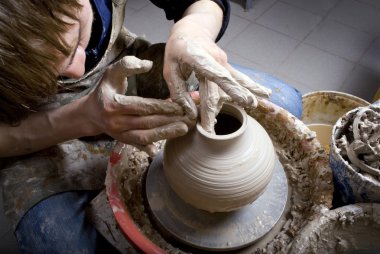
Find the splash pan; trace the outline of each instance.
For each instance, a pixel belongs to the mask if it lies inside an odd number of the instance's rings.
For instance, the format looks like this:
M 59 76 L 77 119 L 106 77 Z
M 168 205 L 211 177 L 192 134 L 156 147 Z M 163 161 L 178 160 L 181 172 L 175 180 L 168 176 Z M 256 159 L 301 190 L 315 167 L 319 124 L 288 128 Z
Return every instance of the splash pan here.
M 287 179 L 289 191 L 289 205 L 285 209 L 284 213 L 270 232 L 248 247 L 234 251 L 234 253 L 241 253 L 264 252 L 271 253 L 288 251 L 294 237 L 312 216 L 320 213 L 320 211 L 331 207 L 333 188 L 331 170 L 329 166 L 327 156 L 314 134 L 302 122 L 285 110 L 267 101 L 262 100 L 256 109 L 246 109 L 246 112 L 258 121 L 264 127 L 271 137 L 280 161 L 283 166 Z M 173 252 L 186 253 L 186 249 L 180 249 L 167 242 L 151 223 L 144 202 L 144 176 L 150 164 L 150 158 L 144 153 L 131 146 L 118 143 L 115 147 L 108 164 L 106 183 L 107 195 L 113 211 L 115 218 L 119 225 L 121 230 L 127 238 L 136 248 L 144 253 L 162 253 Z M 163 143 L 158 143 L 159 149 Z M 224 240 L 228 242 L 229 238 Z

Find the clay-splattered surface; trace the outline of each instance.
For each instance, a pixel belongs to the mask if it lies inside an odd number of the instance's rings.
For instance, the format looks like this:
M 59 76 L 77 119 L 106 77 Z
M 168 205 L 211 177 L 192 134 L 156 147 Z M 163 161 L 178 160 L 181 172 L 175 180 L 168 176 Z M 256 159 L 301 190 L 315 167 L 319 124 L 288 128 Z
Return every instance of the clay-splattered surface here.
M 320 214 L 316 215 L 302 230 L 298 237 L 294 241 L 289 253 L 366 253 L 378 253 L 380 246 L 378 239 L 380 232 L 380 204 L 372 203 L 370 204 L 358 204 L 345 206 L 332 210 L 325 210 Z
M 310 216 L 327 207 L 331 207 L 333 187 L 331 170 L 328 164 L 328 159 L 326 154 L 315 137 L 315 133 L 310 131 L 304 124 L 286 111 L 266 101 L 260 101 L 259 107 L 256 109 L 247 110 L 247 113 L 252 116 L 264 126 L 270 135 L 275 145 L 281 161 L 284 166 L 292 192 L 290 198 L 291 206 L 287 215 L 288 219 L 280 231 L 274 238 L 265 248 L 258 251 L 260 253 L 264 252 L 275 253 L 285 253 L 293 239 Z

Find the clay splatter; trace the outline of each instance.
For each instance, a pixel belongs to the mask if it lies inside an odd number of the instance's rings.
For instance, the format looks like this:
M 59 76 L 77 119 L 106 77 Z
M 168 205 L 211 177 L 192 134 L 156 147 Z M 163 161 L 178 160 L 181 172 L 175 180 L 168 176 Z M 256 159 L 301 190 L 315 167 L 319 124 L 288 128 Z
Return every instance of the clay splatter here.
M 380 108 L 373 106 L 361 108 L 348 114 L 342 118 L 342 123 L 337 130 L 340 134 L 336 140 L 336 144 L 343 159 L 349 162 L 353 169 L 359 173 L 361 173 L 374 180 L 380 181 Z

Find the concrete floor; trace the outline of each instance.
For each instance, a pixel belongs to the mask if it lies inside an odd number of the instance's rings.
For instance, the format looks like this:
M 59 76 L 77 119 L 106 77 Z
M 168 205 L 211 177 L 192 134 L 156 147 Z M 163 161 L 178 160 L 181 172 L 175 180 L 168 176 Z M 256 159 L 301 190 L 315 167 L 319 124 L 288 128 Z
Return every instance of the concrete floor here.
M 218 43 L 228 55 L 230 62 L 235 63 L 269 73 L 295 87 L 303 93 L 319 90 L 332 90 L 346 92 L 371 101 L 380 84 L 380 27 L 380 1 L 370 0 L 254 0 L 252 9 L 246 11 L 243 7 L 243 1 L 231 1 L 232 11 L 230 24 L 224 36 Z M 133 32 L 154 42 L 164 42 L 168 35 L 172 22 L 165 19 L 164 13 L 153 5 L 147 0 L 129 0 L 126 9 L 126 25 Z M 19 253 L 9 224 L 1 212 L 0 217 L 0 253 Z M 2 207 L 2 197 L 0 203 Z

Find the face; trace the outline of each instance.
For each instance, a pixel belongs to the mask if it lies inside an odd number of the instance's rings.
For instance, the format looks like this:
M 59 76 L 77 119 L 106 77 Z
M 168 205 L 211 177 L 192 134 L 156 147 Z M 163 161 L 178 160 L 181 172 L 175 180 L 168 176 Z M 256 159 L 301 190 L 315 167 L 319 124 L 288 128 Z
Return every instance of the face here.
M 67 21 L 72 24 L 64 35 L 63 37 L 66 41 L 72 48 L 72 53 L 68 56 L 63 56 L 61 61 L 58 66 L 58 75 L 73 78 L 79 78 L 83 76 L 85 72 L 85 61 L 86 59 L 85 50 L 89 42 L 91 35 L 91 30 L 93 19 L 93 15 L 92 8 L 90 4 L 89 0 L 79 0 L 79 3 L 83 6 L 78 12 L 77 17 L 79 17 L 78 21 L 67 18 Z

